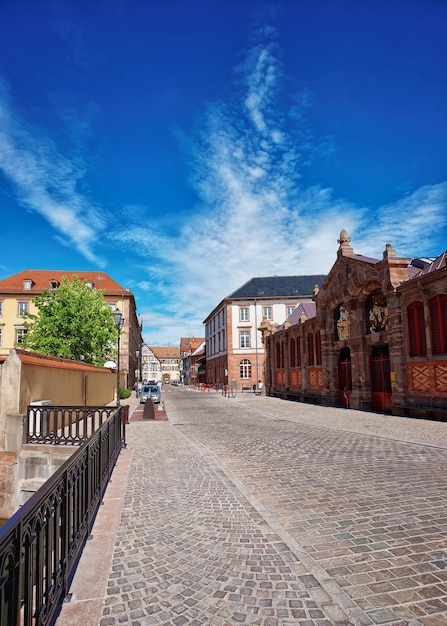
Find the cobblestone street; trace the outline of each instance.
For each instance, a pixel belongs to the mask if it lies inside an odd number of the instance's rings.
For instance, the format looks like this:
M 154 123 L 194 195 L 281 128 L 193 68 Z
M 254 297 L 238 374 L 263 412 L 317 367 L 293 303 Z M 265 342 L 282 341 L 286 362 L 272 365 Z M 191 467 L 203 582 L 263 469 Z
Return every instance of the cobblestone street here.
M 125 623 L 140 626 L 164 624 L 229 626 L 236 624 L 327 626 L 338 625 L 445 626 L 447 622 L 447 513 L 446 508 L 447 424 L 307 405 L 246 394 L 227 399 L 217 393 L 168 388 L 162 392 L 169 421 L 131 421 L 127 431 L 128 448 L 122 455 L 131 455 L 130 471 L 99 623 L 103 626 Z

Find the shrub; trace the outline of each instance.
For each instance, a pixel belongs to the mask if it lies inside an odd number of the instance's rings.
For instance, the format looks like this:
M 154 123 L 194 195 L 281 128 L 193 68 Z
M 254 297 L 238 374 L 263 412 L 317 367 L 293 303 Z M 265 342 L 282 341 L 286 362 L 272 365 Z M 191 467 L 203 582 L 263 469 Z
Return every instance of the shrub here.
M 131 391 L 130 389 L 122 388 L 120 390 L 120 399 L 125 399 L 130 397 L 131 395 Z

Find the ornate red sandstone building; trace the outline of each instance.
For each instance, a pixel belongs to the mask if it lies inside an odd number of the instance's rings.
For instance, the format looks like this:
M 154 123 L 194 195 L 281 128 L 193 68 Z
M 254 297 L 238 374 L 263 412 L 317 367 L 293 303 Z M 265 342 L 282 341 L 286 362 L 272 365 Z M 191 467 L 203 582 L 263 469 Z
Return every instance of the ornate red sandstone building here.
M 344 229 L 340 234 L 337 259 L 312 303 L 298 306 L 286 323 L 279 327 L 262 320 L 260 327 L 266 352 L 265 377 L 267 394 L 290 399 L 407 415 L 447 417 L 447 251 L 434 260 L 399 258 L 388 242 L 381 260 L 356 254 L 350 244 L 351 239 Z

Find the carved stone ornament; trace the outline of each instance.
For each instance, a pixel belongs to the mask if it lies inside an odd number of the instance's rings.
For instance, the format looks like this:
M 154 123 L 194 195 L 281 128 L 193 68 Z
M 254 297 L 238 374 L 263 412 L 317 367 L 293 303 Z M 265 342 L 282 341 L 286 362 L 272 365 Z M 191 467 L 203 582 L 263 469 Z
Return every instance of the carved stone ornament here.
M 351 241 L 351 237 L 350 237 L 345 229 L 342 229 L 340 233 L 340 238 L 336 241 L 341 245 L 348 243 L 348 245 Z
M 350 322 L 349 315 L 349 311 L 342 305 L 339 309 L 339 316 L 337 322 L 337 332 L 338 340 L 344 340 L 349 339 Z

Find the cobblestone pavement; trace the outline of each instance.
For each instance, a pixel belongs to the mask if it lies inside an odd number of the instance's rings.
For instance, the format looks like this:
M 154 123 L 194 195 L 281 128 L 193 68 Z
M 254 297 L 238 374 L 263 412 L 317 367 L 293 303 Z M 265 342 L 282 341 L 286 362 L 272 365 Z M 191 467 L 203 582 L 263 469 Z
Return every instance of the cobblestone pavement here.
M 391 626 L 447 626 L 447 523 L 446 490 L 447 464 L 447 424 L 320 407 L 245 394 L 229 399 L 218 394 L 171 388 L 163 391 L 169 422 L 131 422 L 127 429 L 128 447 L 133 449 L 133 460 L 100 623 L 105 626 L 124 623 L 139 626 L 163 624 L 225 626 L 239 624 L 325 626 L 384 624 Z

